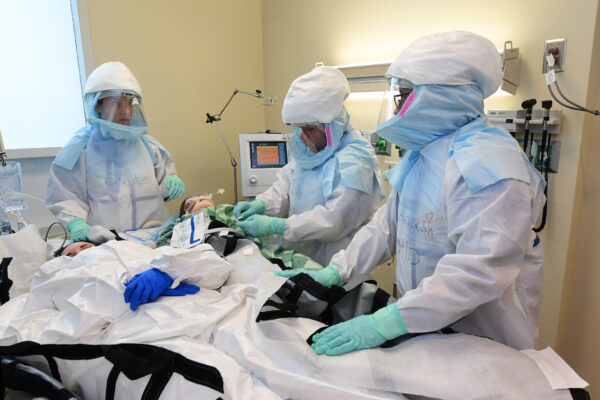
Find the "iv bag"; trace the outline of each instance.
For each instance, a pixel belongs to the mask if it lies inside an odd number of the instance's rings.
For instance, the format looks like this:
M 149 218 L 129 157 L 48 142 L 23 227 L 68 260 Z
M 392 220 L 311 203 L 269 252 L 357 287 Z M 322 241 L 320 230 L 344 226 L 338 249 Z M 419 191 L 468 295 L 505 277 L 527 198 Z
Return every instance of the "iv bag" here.
M 4 167 L 0 165 L 0 207 L 3 207 L 5 212 L 17 211 L 27 209 L 22 190 L 22 182 L 21 167 L 19 162 L 8 161 Z

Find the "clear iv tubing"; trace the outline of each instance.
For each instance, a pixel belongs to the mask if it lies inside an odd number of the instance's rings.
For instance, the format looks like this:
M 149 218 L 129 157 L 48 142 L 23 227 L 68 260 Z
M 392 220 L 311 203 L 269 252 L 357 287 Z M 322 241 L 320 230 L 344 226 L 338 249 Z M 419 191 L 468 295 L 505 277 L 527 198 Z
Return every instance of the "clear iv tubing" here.
M 21 210 L 9 210 L 5 211 L 6 215 L 13 215 L 17 217 L 18 231 L 27 225 L 28 225 L 27 221 L 23 218 L 21 214 Z M 20 192 L 15 191 L 11 190 L 4 193 L 14 194 L 25 197 L 31 198 L 39 201 L 45 204 L 45 201 L 35 196 Z M 2 198 L 0 198 L 0 207 L 4 209 L 6 208 L 2 206 Z

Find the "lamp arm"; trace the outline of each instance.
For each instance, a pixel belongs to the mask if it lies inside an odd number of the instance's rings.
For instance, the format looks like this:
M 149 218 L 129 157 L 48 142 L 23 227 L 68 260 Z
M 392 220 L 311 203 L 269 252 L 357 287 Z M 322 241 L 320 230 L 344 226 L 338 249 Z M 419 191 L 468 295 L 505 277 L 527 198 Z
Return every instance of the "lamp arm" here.
M 230 147 L 229 147 L 227 142 L 222 131 L 220 124 L 218 120 L 216 120 L 217 124 L 221 137 L 229 155 L 231 162 L 232 166 L 235 167 L 237 166 L 237 163 L 231 152 Z
M 240 93 L 255 97 L 261 99 L 266 99 L 262 95 L 262 91 L 257 89 L 254 93 L 235 89 L 232 94 L 221 110 L 218 114 L 211 115 L 207 113 L 207 118 L 206 123 L 211 123 L 220 120 L 223 113 L 228 106 L 231 102 L 233 98 L 236 94 Z M 271 105 L 274 100 L 270 99 Z
M 234 193 L 235 203 L 237 204 L 238 200 L 237 189 L 237 163 L 232 153 L 223 133 L 218 119 L 216 120 L 215 120 L 223 142 L 229 155 L 231 164 L 233 168 L 234 188 Z
M 221 128 L 220 124 L 221 116 L 225 110 L 231 102 L 233 98 L 236 94 L 240 93 L 248 95 L 259 98 L 265 99 L 261 94 L 262 92 L 258 89 L 253 93 L 234 89 L 232 94 L 219 113 L 214 115 L 210 115 L 209 113 L 206 113 L 207 118 L 206 123 L 211 123 L 216 122 L 220 134 L 223 142 L 229 155 L 231 164 L 233 168 L 234 188 L 235 204 L 238 200 L 237 189 L 237 162 L 234 157 L 226 140 Z M 269 99 L 269 100 L 272 105 L 273 100 Z

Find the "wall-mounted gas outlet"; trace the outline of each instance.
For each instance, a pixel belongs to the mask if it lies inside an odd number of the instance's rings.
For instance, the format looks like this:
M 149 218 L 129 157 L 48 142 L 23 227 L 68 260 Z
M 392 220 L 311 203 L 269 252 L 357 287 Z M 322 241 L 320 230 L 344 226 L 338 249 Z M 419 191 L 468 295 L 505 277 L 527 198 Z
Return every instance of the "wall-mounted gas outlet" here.
M 549 69 L 553 68 L 555 72 L 563 72 L 565 68 L 566 48 L 566 39 L 554 39 L 545 41 L 545 45 L 543 59 L 543 73 L 547 73 Z M 554 66 L 549 66 L 547 57 L 550 56 L 554 59 Z

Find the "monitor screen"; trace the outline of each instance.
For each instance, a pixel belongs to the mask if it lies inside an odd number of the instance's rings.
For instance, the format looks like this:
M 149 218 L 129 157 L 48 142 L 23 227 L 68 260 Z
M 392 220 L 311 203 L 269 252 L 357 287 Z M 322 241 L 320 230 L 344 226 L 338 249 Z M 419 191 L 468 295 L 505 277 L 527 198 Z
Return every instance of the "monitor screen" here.
M 254 142 L 249 142 L 250 152 L 251 168 L 280 168 L 287 164 L 287 160 L 286 141 L 256 141 Z

